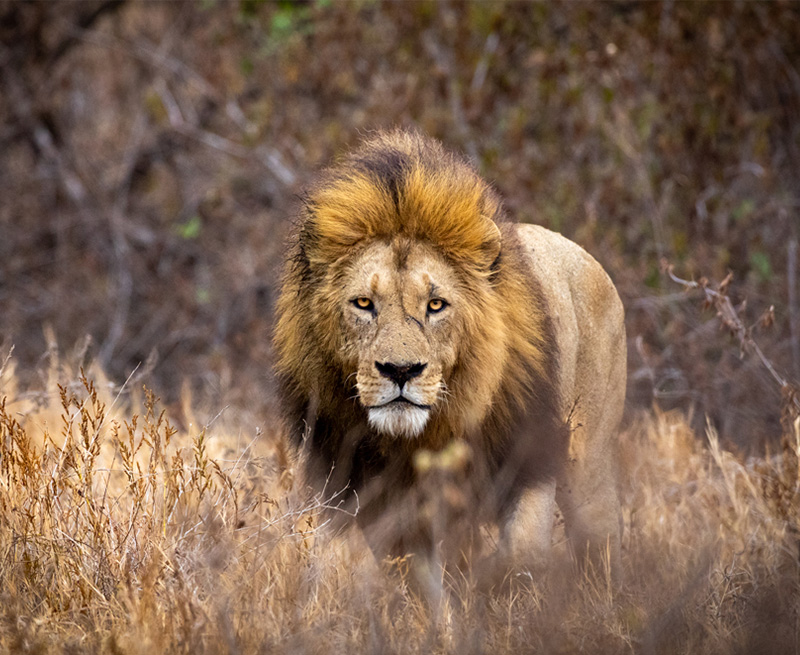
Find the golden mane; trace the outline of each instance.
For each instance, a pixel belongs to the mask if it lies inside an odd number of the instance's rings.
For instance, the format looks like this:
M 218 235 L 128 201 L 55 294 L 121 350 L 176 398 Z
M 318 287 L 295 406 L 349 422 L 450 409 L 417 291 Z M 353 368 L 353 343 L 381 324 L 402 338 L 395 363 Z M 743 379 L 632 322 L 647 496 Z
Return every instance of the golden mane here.
M 396 131 L 377 136 L 325 173 L 306 195 L 300 237 L 311 265 L 328 266 L 349 252 L 350 248 L 359 242 L 402 235 L 434 244 L 453 260 L 474 270 L 487 269 L 486 259 L 497 255 L 500 244 L 495 221 L 504 220 L 500 201 L 492 190 L 470 165 L 446 151 L 439 143 L 413 132 Z

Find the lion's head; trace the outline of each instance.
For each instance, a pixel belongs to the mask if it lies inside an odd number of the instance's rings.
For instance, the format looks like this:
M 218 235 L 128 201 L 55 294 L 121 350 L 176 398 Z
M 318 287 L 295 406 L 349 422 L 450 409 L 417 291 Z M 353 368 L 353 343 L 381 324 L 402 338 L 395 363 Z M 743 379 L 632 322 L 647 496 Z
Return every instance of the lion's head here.
M 436 142 L 409 132 L 392 132 L 370 141 L 325 173 L 307 193 L 278 310 L 276 341 L 279 373 L 305 414 L 311 404 L 316 414 L 330 412 L 340 421 L 358 422 L 359 417 L 385 439 L 415 439 L 424 444 L 441 444 L 476 431 L 492 411 L 499 416 L 523 399 L 530 377 L 542 368 L 541 317 L 534 307 L 504 301 L 528 282 L 506 272 L 515 255 L 516 241 L 512 232 L 504 230 L 505 218 L 497 196 L 469 164 L 447 152 Z

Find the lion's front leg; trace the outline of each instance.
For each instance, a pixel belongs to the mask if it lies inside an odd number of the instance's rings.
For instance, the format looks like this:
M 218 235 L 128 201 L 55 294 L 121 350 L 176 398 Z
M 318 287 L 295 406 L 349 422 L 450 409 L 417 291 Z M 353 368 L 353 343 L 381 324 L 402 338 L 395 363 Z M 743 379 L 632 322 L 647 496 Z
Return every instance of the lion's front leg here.
M 582 462 L 570 462 L 563 479 L 558 486 L 558 505 L 564 516 L 566 529 L 571 551 L 581 566 L 589 562 L 596 574 L 604 575 L 607 569 L 613 580 L 619 580 L 621 573 L 620 539 L 621 535 L 621 515 L 620 504 L 614 476 L 597 476 L 593 474 L 597 467 L 591 468 L 582 466 Z M 600 461 L 599 466 L 614 467 L 615 461 Z
M 524 490 L 513 509 L 508 513 L 507 518 L 501 528 L 499 553 L 502 560 L 517 569 L 522 568 L 534 571 L 542 571 L 547 567 L 551 545 L 554 521 L 556 482 L 554 478 L 547 478 Z

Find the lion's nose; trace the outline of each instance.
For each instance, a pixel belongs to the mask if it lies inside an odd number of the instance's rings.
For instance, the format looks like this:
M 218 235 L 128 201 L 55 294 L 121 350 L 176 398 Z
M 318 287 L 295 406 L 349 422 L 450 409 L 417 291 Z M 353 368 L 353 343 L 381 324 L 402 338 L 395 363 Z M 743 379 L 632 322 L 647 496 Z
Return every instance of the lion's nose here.
M 420 375 L 426 367 L 427 363 L 419 363 L 408 365 L 399 365 L 388 362 L 381 363 L 376 361 L 375 366 L 381 375 L 395 382 L 401 389 L 406 382 Z

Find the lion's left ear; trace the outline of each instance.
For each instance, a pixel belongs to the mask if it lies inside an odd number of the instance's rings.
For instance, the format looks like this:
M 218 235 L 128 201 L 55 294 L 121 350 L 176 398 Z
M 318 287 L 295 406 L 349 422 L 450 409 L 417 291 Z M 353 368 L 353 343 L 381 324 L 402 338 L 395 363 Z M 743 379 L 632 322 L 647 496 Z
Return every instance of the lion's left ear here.
M 499 259 L 502 248 L 502 235 L 500 230 L 496 223 L 489 218 L 484 218 L 486 223 L 484 240 L 481 247 L 482 263 L 486 270 L 494 269 Z

